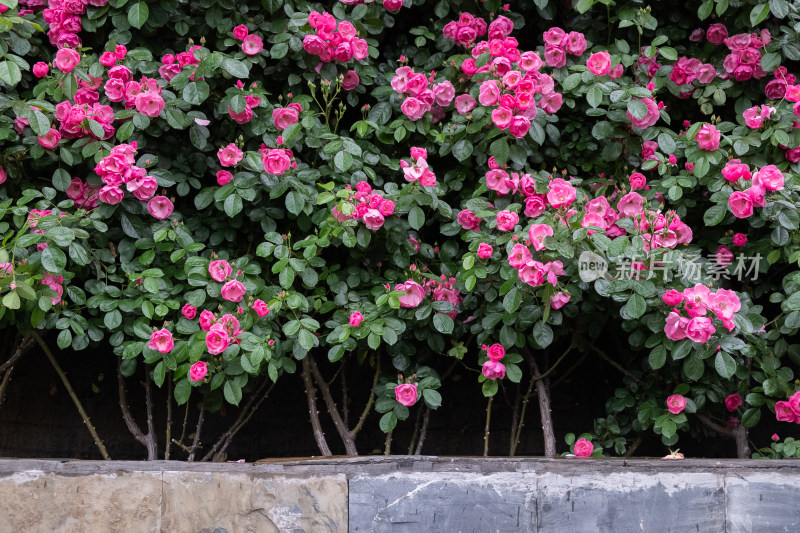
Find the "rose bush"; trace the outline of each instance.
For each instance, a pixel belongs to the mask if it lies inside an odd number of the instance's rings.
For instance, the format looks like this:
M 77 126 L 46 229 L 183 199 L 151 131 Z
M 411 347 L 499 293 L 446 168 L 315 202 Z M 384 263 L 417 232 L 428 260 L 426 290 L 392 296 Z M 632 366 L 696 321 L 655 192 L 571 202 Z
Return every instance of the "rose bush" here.
M 476 371 L 477 391 L 490 398 L 514 382 L 538 390 L 548 456 L 556 453 L 546 382 L 585 352 L 601 358 L 621 372 L 621 386 L 577 444 L 574 454 L 625 453 L 631 442 L 654 435 L 670 447 L 685 433 L 697 439 L 714 432 L 735 438 L 739 456 L 749 456 L 749 440 L 768 442 L 757 430 L 763 417 L 793 425 L 800 420 L 795 377 L 800 360 L 800 344 L 792 340 L 800 325 L 800 163 L 800 87 L 794 75 L 800 56 L 800 10 L 787 0 L 700 3 L 697 9 L 659 3 L 537 0 L 520 6 L 454 0 L 314 3 L 301 0 L 281 2 L 92 0 L 83 2 L 0 0 L 8 9 L 0 15 L 0 105 L 1 325 L 32 335 L 52 331 L 61 349 L 109 345 L 120 362 L 120 377 L 143 372 L 183 405 L 194 395 L 210 413 L 290 374 L 301 374 L 320 451 L 331 453 L 319 426 L 314 383 L 320 390 L 347 453 L 356 453 L 355 436 L 374 408 L 386 433 L 416 410 L 440 408 L 442 381 L 455 363 Z M 323 375 L 350 358 L 374 370 L 371 396 L 356 427 L 347 428 Z M 521 437 L 525 409 L 512 430 L 512 452 Z

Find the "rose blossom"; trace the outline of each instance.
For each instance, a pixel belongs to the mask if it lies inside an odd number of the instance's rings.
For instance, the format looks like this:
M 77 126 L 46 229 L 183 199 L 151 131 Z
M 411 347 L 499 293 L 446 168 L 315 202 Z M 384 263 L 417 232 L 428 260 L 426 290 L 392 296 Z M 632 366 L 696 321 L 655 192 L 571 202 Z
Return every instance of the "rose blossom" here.
M 248 36 L 249 32 L 247 27 L 244 25 L 238 25 L 233 30 L 233 35 L 236 39 L 241 40 Z
M 262 162 L 265 172 L 274 175 L 282 175 L 291 165 L 291 160 L 285 149 L 272 149 L 262 155 Z
M 209 329 L 205 339 L 207 348 L 210 354 L 215 355 L 222 353 L 230 345 L 230 338 L 223 324 L 214 324 Z
M 352 327 L 359 327 L 362 322 L 364 318 L 362 314 L 359 312 L 353 312 L 350 316 L 349 321 L 349 325 Z
M 187 303 L 182 307 L 181 311 L 183 315 L 186 319 L 190 320 L 195 318 L 197 312 L 197 308 Z
M 171 332 L 166 329 L 162 329 L 152 333 L 148 344 L 148 348 L 156 350 L 162 353 L 168 353 L 174 348 L 174 341 Z
M 681 395 L 678 394 L 670 396 L 667 400 L 667 404 L 669 412 L 673 414 L 679 414 L 685 409 L 686 405 L 686 398 Z
M 674 289 L 670 289 L 662 296 L 662 300 L 669 306 L 675 306 L 681 303 L 684 299 L 684 294 Z
M 505 355 L 505 349 L 500 343 L 496 343 L 491 346 L 487 348 L 487 355 L 491 361 L 497 362 L 501 360 Z
M 732 411 L 730 412 L 736 411 L 743 401 L 741 396 L 737 393 L 735 393 L 730 395 L 726 398 L 724 402 L 727 410 Z
M 224 299 L 233 302 L 240 302 L 246 292 L 245 286 L 239 281 L 234 279 L 227 282 L 221 289 L 221 294 Z
M 245 37 L 242 42 L 242 51 L 247 55 L 255 55 L 259 53 L 263 50 L 263 42 L 260 36 L 251 34 Z
M 55 129 L 51 128 L 44 136 L 37 137 L 39 144 L 43 147 L 47 149 L 53 149 L 57 146 L 61 139 L 61 134 Z
M 207 363 L 202 361 L 198 361 L 191 365 L 189 372 L 190 380 L 193 381 L 201 381 L 207 374 Z
M 425 297 L 425 291 L 420 284 L 410 279 L 403 284 L 396 285 L 394 289 L 396 291 L 403 291 L 406 293 L 398 297 L 398 299 L 402 307 L 411 308 L 417 307 Z
M 385 218 L 378 209 L 368 209 L 363 215 L 362 219 L 367 229 L 375 231 L 381 228 L 385 222 Z
M 230 182 L 233 177 L 232 172 L 221 170 L 216 173 L 216 177 L 218 185 L 223 186 Z
M 200 326 L 203 331 L 208 331 L 214 323 L 216 319 L 213 313 L 207 310 L 203 310 L 200 315 L 199 322 Z
M 272 117 L 276 128 L 280 131 L 297 122 L 299 117 L 298 112 L 296 109 L 289 107 L 283 108 L 275 108 L 272 112 Z
M 575 188 L 562 178 L 556 178 L 551 181 L 548 186 L 548 192 L 546 195 L 548 201 L 553 208 L 567 207 L 572 204 L 576 197 L 576 193 Z
M 567 293 L 561 292 L 553 294 L 550 298 L 550 305 L 552 309 L 560 309 L 570 301 L 571 296 Z
M 209 273 L 214 280 L 218 282 L 222 282 L 232 274 L 232 268 L 230 264 L 225 260 L 216 260 L 210 262 L 208 269 Z
M 739 191 L 734 191 L 729 198 L 728 204 L 735 217 L 740 218 L 746 218 L 753 215 L 753 201 L 749 194 Z
M 54 65 L 63 72 L 68 73 L 72 71 L 80 62 L 80 54 L 76 51 L 69 48 L 60 48 L 56 54 Z
M 459 114 L 463 115 L 469 112 L 475 107 L 476 103 L 475 99 L 471 95 L 467 94 L 463 94 L 455 97 L 455 104 L 456 110 Z
M 747 242 L 747 236 L 741 233 L 738 233 L 733 236 L 733 243 L 735 246 L 740 247 L 744 246 Z
M 235 165 L 241 161 L 243 157 L 242 152 L 235 144 L 231 143 L 226 146 L 219 149 L 217 154 L 221 165 L 224 167 L 230 167 Z
M 501 210 L 497 215 L 497 226 L 498 230 L 503 231 L 509 231 L 514 229 L 519 220 L 519 216 L 515 213 L 507 210 Z
M 587 59 L 586 66 L 594 75 L 600 76 L 608 74 L 611 66 L 610 55 L 608 52 L 598 52 L 593 54 Z
M 160 219 L 166 219 L 173 211 L 174 207 L 171 201 L 166 196 L 155 196 L 150 199 L 147 205 L 148 212 L 155 218 Z
M 775 405 L 776 420 L 780 421 L 793 422 L 797 422 L 800 418 L 795 412 L 792 408 L 789 402 L 785 401 L 778 401 Z
M 258 316 L 262 318 L 268 315 L 270 311 L 267 305 L 262 299 L 257 299 L 253 302 L 252 307 Z
M 577 457 L 588 457 L 592 455 L 593 449 L 593 444 L 589 441 L 584 438 L 580 438 L 574 445 L 574 452 Z
M 504 365 L 498 361 L 489 360 L 484 363 L 482 367 L 482 373 L 487 379 L 491 380 L 502 379 L 505 377 L 506 369 L 505 365 Z
M 413 384 L 400 384 L 395 387 L 395 396 L 397 401 L 401 404 L 408 407 L 412 406 L 416 403 L 418 395 L 417 388 L 417 383 Z
M 478 257 L 482 259 L 486 259 L 490 258 L 493 252 L 493 248 L 489 244 L 485 243 L 480 243 L 477 253 Z
M 350 91 L 356 88 L 360 84 L 360 79 L 356 71 L 351 69 L 346 72 L 343 77 L 342 84 L 342 88 L 347 91 Z
M 528 231 L 530 241 L 535 250 L 540 251 L 545 249 L 544 239 L 548 236 L 554 236 L 554 231 L 552 227 L 546 224 L 533 224 Z
M 646 184 L 646 178 L 643 174 L 638 172 L 633 172 L 629 178 L 629 183 L 631 187 L 631 190 L 641 189 L 645 188 Z
M 704 150 L 713 151 L 719 148 L 721 134 L 712 124 L 704 124 L 700 129 L 695 136 L 695 140 L 697 141 L 700 148 Z
M 146 91 L 136 95 L 134 102 L 138 112 L 150 117 L 157 117 L 165 107 L 165 102 L 163 98 L 160 94 L 150 91 Z
M 703 344 L 708 341 L 710 337 L 716 330 L 712 323 L 712 319 L 708 317 L 696 316 L 690 320 L 686 328 L 687 337 L 694 342 Z
M 41 78 L 47 75 L 49 71 L 49 66 L 45 63 L 40 61 L 35 64 L 32 69 L 33 73 L 37 78 Z

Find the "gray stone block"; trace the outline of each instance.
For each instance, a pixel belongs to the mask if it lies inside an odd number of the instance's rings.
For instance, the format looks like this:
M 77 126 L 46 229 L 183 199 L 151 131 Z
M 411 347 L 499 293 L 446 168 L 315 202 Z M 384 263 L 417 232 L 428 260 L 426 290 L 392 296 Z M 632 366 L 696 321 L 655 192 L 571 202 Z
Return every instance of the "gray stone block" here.
M 759 531 L 770 532 L 800 532 L 800 476 L 793 474 L 744 472 L 740 474 L 730 474 L 725 477 L 727 500 L 727 533 L 747 533 Z
M 376 476 L 355 476 L 350 481 L 350 500 L 349 511 L 351 532 L 390 533 L 511 533 L 535 531 L 535 475 L 525 473 L 501 473 L 485 475 L 468 473 L 407 473 Z
M 538 529 L 539 533 L 634 532 L 648 532 L 671 533 L 681 532 L 712 533 L 725 531 L 725 500 L 722 476 L 708 473 L 659 473 L 633 472 L 598 474 L 585 471 L 581 474 L 542 473 L 538 481 Z

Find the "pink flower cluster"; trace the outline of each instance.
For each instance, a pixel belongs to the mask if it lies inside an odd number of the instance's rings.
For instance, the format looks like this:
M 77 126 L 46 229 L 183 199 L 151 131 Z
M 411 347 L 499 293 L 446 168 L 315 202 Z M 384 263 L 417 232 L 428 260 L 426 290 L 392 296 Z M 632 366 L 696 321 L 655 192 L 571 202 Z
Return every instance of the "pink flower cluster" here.
M 436 185 L 436 176 L 429 167 L 427 161 L 427 151 L 423 148 L 411 147 L 411 162 L 401 159 L 400 164 L 403 171 L 405 180 L 411 182 L 419 181 L 422 186 L 428 187 L 432 187 Z
M 159 115 L 166 105 L 162 95 L 162 88 L 155 79 L 143 76 L 139 82 L 131 80 L 131 72 L 126 66 L 118 65 L 108 70 L 109 79 L 104 86 L 106 96 L 113 102 L 124 102 L 125 108 L 130 109 L 136 108 L 137 111 L 149 117 L 155 117 Z
M 395 291 L 404 291 L 403 295 L 397 296 L 401 306 L 407 308 L 414 308 L 419 306 L 426 294 L 425 289 L 420 284 L 415 281 L 408 279 L 405 283 L 397 284 L 394 288 Z
M 674 340 L 680 340 L 687 338 L 697 343 L 705 343 L 716 331 L 712 318 L 707 315 L 710 310 L 729 332 L 735 328 L 733 320 L 735 313 L 741 309 L 741 303 L 735 291 L 723 289 L 713 292 L 706 286 L 698 283 L 694 287 L 685 289 L 681 292 L 671 288 L 662 296 L 662 300 L 668 305 L 673 307 L 666 319 L 666 324 L 664 330 L 668 338 Z M 681 311 L 676 307 L 683 303 L 683 310 L 688 316 L 681 316 Z
M 788 401 L 778 401 L 775 405 L 775 411 L 777 420 L 800 424 L 800 391 L 794 393 Z
M 230 345 L 239 343 L 238 335 L 242 332 L 239 321 L 231 314 L 225 314 L 221 318 L 217 319 L 214 314 L 207 310 L 204 310 L 199 317 L 199 322 L 202 330 L 207 332 L 205 341 L 208 352 L 213 355 L 217 355 L 225 351 Z
M 245 108 L 240 112 L 234 112 L 229 105 L 228 108 L 228 114 L 233 120 L 239 124 L 244 124 L 250 121 L 253 117 L 253 108 L 258 107 L 261 101 L 261 97 L 250 94 L 244 95 L 245 103 Z M 240 89 L 244 86 L 240 79 L 236 85 Z M 273 112 L 273 117 L 275 116 L 275 112 Z
M 458 213 L 457 217 L 457 221 L 462 227 L 464 229 L 468 231 L 478 231 L 481 220 L 483 220 L 467 209 L 464 209 Z
M 458 44 L 467 47 L 473 44 L 478 37 L 481 37 L 487 33 L 487 22 L 482 18 L 476 17 L 468 13 L 462 13 L 457 21 L 452 21 L 446 24 L 443 29 L 443 36 L 454 41 Z
M 169 353 L 174 347 L 174 341 L 172 333 L 165 328 L 153 332 L 147 345 L 151 349 L 159 351 L 161 353 Z
M 81 15 L 84 14 L 88 5 L 99 7 L 105 6 L 109 0 L 49 0 L 48 5 L 43 12 L 43 19 L 49 24 L 48 35 L 51 44 L 59 48 L 67 47 L 76 48 L 81 47 L 81 41 L 77 34 L 82 29 Z M 42 3 L 27 2 L 28 7 L 38 7 Z
M 728 78 L 733 78 L 739 81 L 746 81 L 752 78 L 760 79 L 768 74 L 761 68 L 761 58 L 762 54 L 760 49 L 772 40 L 769 31 L 764 29 L 760 34 L 752 33 L 739 34 L 724 38 L 722 42 L 728 47 L 730 53 L 724 60 L 723 64 Z
M 496 343 L 489 347 L 483 347 L 486 349 L 489 360 L 483 363 L 482 368 L 482 374 L 489 380 L 503 379 L 505 377 L 506 369 L 505 365 L 500 362 L 503 358 L 505 354 L 505 349 L 501 344 Z
M 394 90 L 405 97 L 401 105 L 401 111 L 411 120 L 416 121 L 423 117 L 426 112 L 431 111 L 437 116 L 444 116 L 441 108 L 449 106 L 455 97 L 455 89 L 450 81 L 444 81 L 438 84 L 434 83 L 435 71 L 429 77 L 422 73 L 415 73 L 411 67 L 401 66 L 395 70 L 395 74 L 390 83 Z M 462 95 L 458 98 L 466 96 L 473 101 L 471 106 L 457 100 L 457 109 L 466 113 L 474 107 L 474 99 L 468 95 Z
M 146 170 L 134 165 L 137 143 L 133 142 L 129 144 L 121 144 L 112 148 L 109 155 L 102 159 L 96 166 L 94 170 L 101 178 L 105 185 L 100 189 L 99 198 L 102 202 L 110 204 L 119 204 L 124 197 L 124 192 L 120 186 L 124 183 L 128 191 L 132 193 L 137 199 L 143 201 L 152 198 L 156 191 L 158 186 L 155 178 L 147 175 Z
M 303 46 L 306 52 L 319 57 L 322 62 L 338 61 L 345 64 L 352 58 L 359 60 L 365 59 L 368 54 L 368 45 L 366 40 L 358 37 L 356 28 L 349 21 L 342 21 L 337 24 L 335 17 L 327 12 L 320 13 L 313 11 L 309 14 L 308 22 L 311 27 L 316 30 L 316 34 L 306 35 L 303 40 Z
M 545 45 L 545 60 L 548 66 L 555 68 L 565 67 L 567 55 L 581 56 L 585 51 L 587 47 L 586 39 L 582 33 L 574 31 L 567 33 L 562 29 L 558 27 L 553 27 L 543 33 L 543 37 Z M 622 67 L 618 68 L 621 72 Z
M 249 34 L 248 28 L 244 25 L 238 25 L 233 30 L 233 36 L 237 39 L 242 41 L 242 51 L 247 55 L 256 55 L 263 50 L 263 41 L 260 36 L 253 34 Z
M 746 182 L 750 181 L 750 187 L 740 191 L 733 192 L 728 199 L 728 205 L 736 218 L 748 218 L 754 214 L 754 206 L 761 207 L 766 207 L 765 192 L 770 191 L 776 191 L 784 189 L 784 175 L 775 165 L 766 165 L 751 175 L 749 166 L 742 164 L 740 160 L 734 159 L 729 161 L 722 170 L 723 177 L 731 183 L 741 186 L 742 181 Z
M 542 263 L 533 259 L 533 256 L 528 247 L 522 244 L 515 244 L 508 256 L 509 265 L 518 270 L 518 278 L 532 287 L 537 287 L 547 282 L 553 286 L 557 286 L 557 276 L 564 274 L 563 265 L 561 261 Z
M 221 296 L 226 300 L 233 302 L 241 302 L 246 292 L 245 286 L 239 281 L 232 276 L 233 270 L 231 265 L 225 260 L 214 260 L 209 263 L 208 270 L 211 278 L 220 283 L 225 282 L 221 290 Z M 241 271 L 237 271 L 237 276 L 241 275 Z
M 389 11 L 397 11 L 403 7 L 403 0 L 382 0 L 383 7 Z M 365 2 L 365 0 L 340 0 L 340 2 L 346 5 L 370 4 L 375 2 Z
M 754 106 L 744 111 L 743 116 L 745 123 L 750 129 L 759 129 L 763 124 L 765 120 L 769 120 L 777 111 L 776 108 L 765 105 Z
M 48 273 L 43 275 L 41 283 L 56 292 L 57 296 L 55 297 L 49 297 L 53 305 L 59 303 L 63 294 L 63 276 L 57 276 Z
M 673 65 L 673 69 L 669 76 L 671 81 L 679 85 L 687 85 L 692 83 L 695 79 L 702 84 L 707 84 L 712 82 L 717 75 L 715 67 L 711 64 L 701 62 L 699 59 L 682 56 Z
M 796 76 L 787 72 L 786 66 L 779 66 L 773 73 L 774 79 L 767 83 L 765 90 L 765 94 L 769 99 L 778 100 L 786 96 L 789 101 L 798 102 L 798 95 L 800 88 L 794 85 L 796 81 Z
M 99 206 L 99 194 L 100 188 L 88 184 L 88 182 L 83 182 L 79 177 L 74 177 L 65 192 L 70 199 L 75 203 L 75 206 L 86 210 L 90 210 Z
M 350 199 L 350 204 L 352 208 L 349 214 L 345 214 L 340 210 L 338 205 L 333 207 L 332 214 L 337 221 L 341 222 L 352 219 L 358 219 L 362 221 L 369 230 L 377 230 L 381 228 L 385 222 L 385 218 L 394 213 L 395 203 L 391 200 L 385 199 L 381 194 L 374 192 L 369 184 L 365 181 L 359 181 L 356 186 L 356 191 Z
M 646 52 L 646 47 L 641 47 L 639 58 L 637 62 L 638 67 L 646 72 L 649 79 L 653 78 L 662 65 L 657 62 L 658 52 L 650 58 Z
M 423 284 L 423 288 L 426 296 L 430 294 L 434 301 L 446 301 L 450 303 L 455 307 L 463 300 L 458 290 L 455 288 L 457 280 L 453 277 L 448 278 L 444 275 L 440 275 L 440 280 L 426 279 Z M 448 315 L 451 319 L 455 319 L 457 312 L 455 309 L 452 311 L 444 314 Z
M 99 124 L 104 134 L 101 139 L 105 141 L 114 135 L 115 129 L 112 124 L 114 120 L 114 111 L 110 106 L 97 103 L 96 97 L 93 101 L 83 97 L 97 96 L 96 92 L 79 89 L 75 96 L 75 105 L 67 101 L 63 101 L 56 105 L 55 117 L 59 124 L 58 130 L 51 129 L 46 135 L 39 138 L 40 145 L 49 149 L 55 148 L 62 136 L 69 139 L 87 136 L 98 139 L 89 126 L 89 121 L 94 121 Z
M 197 45 L 191 45 L 188 51 L 175 54 L 167 54 L 162 57 L 162 64 L 158 70 L 159 75 L 168 82 L 172 80 L 176 75 L 180 73 L 183 67 L 187 65 L 195 65 L 199 64 L 200 60 L 194 56 L 194 51 L 203 47 Z M 190 80 L 194 81 L 194 74 L 191 74 Z

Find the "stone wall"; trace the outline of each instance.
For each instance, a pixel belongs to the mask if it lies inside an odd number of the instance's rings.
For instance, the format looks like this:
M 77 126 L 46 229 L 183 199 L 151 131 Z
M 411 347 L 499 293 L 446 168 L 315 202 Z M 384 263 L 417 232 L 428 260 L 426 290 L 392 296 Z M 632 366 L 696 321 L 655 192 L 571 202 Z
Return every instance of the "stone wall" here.
M 0 532 L 174 532 L 201 533 L 276 532 L 299 533 L 389 532 L 397 533 L 518 532 L 755 532 L 800 531 L 800 461 L 543 459 L 406 457 L 361 457 L 271 461 L 255 463 L 110 462 L 0 459 Z

